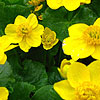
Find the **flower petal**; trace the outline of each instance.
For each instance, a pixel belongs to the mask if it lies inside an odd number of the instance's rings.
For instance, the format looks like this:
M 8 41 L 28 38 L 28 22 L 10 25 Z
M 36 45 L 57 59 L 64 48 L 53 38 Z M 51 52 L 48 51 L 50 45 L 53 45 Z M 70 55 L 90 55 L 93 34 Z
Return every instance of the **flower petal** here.
M 69 36 L 73 37 L 74 39 L 74 37 L 77 38 L 82 36 L 84 31 L 89 27 L 88 25 L 81 23 L 77 24 L 75 24 L 71 26 L 68 28 L 69 34 Z
M 0 87 L 0 96 L 1 100 L 8 100 L 9 90 L 8 92 L 7 88 L 3 87 Z
M 37 47 L 40 46 L 41 42 L 41 35 L 43 34 L 44 28 L 42 25 L 38 24 L 38 25 L 34 30 L 33 28 L 32 33 L 29 34 L 26 38 L 27 43 L 31 46 L 33 47 Z
M 95 59 L 99 59 L 100 61 L 100 46 L 95 46 L 95 49 L 92 55 L 91 56 Z
M 80 0 L 63 0 L 62 2 L 65 8 L 70 11 L 76 10 L 80 5 Z
M 96 25 L 100 27 L 100 18 L 98 18 L 94 23 L 94 25 Z
M 5 63 L 7 59 L 7 57 L 5 53 L 0 61 L 0 64 L 5 64 Z
M 77 62 L 73 62 L 75 63 L 71 64 L 68 70 L 67 74 L 68 80 L 71 85 L 71 86 L 75 88 L 76 87 L 80 84 L 86 81 L 90 81 L 90 75 L 89 71 L 85 65 L 81 63 Z
M 96 61 L 95 61 L 90 64 L 89 64 L 87 68 L 88 68 L 90 72 L 90 76 L 91 80 L 94 84 L 98 84 L 100 87 L 100 61 L 98 60 Z
M 19 46 L 17 45 L 9 45 L 5 50 L 5 52 L 15 48 Z
M 47 5 L 52 9 L 57 9 L 62 6 L 62 0 L 47 0 Z
M 29 15 L 27 19 L 27 24 L 28 22 L 29 26 L 31 26 L 33 30 L 38 24 L 38 21 L 36 15 L 32 13 L 32 14 Z
M 20 15 L 18 15 L 15 20 L 14 24 L 16 25 L 20 25 L 24 23 L 26 23 L 26 18 Z
M 12 35 L 16 34 L 17 26 L 18 25 L 12 24 L 8 24 L 5 29 L 5 34 L 8 35 Z
M 38 26 L 32 30 L 32 33 L 34 33 L 34 35 L 42 35 L 44 31 L 44 29 L 43 25 L 38 24 Z
M 91 2 L 91 0 L 80 0 L 81 3 L 90 4 Z
M 41 45 L 41 37 L 39 36 L 33 35 L 29 35 L 31 36 L 26 37 L 26 41 L 28 44 L 29 45 L 33 47 L 37 47 Z
M 26 38 L 24 36 L 22 40 L 19 44 L 19 45 L 22 51 L 23 49 L 24 52 L 28 52 L 31 47 L 31 46 L 28 45 L 26 41 Z
M 72 88 L 67 80 L 63 80 L 63 81 L 58 82 L 54 84 L 54 90 L 65 100 L 73 100 L 74 96 L 74 88 Z
M 85 58 L 89 56 L 93 53 L 95 49 L 94 46 L 90 46 L 86 44 L 83 40 L 79 39 L 75 39 L 74 37 L 74 39 L 70 37 L 69 37 L 65 39 L 64 39 L 62 48 L 63 48 L 64 53 L 68 55 L 72 55 L 70 56 L 74 59 L 72 60 L 78 60 L 80 58 Z
M 23 37 L 24 36 L 17 35 L 19 34 L 15 34 L 11 36 L 8 35 L 9 39 L 10 39 L 10 43 L 17 43 L 21 42 L 21 41 Z

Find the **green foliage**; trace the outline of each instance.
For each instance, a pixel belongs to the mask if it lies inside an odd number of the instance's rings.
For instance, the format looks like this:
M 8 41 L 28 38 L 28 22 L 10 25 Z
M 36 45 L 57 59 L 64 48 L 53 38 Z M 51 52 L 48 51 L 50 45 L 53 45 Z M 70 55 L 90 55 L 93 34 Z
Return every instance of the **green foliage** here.
M 35 86 L 25 82 L 19 82 L 15 84 L 14 84 L 13 88 L 13 92 L 9 97 L 10 100 L 31 100 L 31 96 L 30 96 L 33 91 L 34 93 L 35 87 Z
M 33 100 L 44 100 L 44 98 L 47 100 L 62 100 L 55 92 L 53 89 L 52 85 L 49 85 L 45 86 L 36 91 L 32 99 Z
M 30 60 L 25 60 L 23 63 L 24 68 L 23 71 L 22 76 L 24 81 L 28 82 L 35 85 L 37 89 L 38 88 L 39 88 L 47 84 L 48 82 L 48 78 L 45 70 L 45 66 L 42 64 L 38 62 L 33 62 Z

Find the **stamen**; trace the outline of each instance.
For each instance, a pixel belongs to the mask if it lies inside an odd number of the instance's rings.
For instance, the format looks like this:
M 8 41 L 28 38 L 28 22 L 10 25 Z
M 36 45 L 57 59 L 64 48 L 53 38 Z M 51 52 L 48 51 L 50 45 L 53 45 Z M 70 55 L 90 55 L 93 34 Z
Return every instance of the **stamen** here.
M 75 89 L 76 93 L 75 91 L 75 100 L 99 100 L 100 98 L 100 87 L 89 82 L 85 82 L 83 83 Z
M 100 27 L 98 26 L 90 25 L 92 26 L 90 26 L 84 31 L 83 38 L 88 44 L 92 45 L 96 45 L 100 44 Z

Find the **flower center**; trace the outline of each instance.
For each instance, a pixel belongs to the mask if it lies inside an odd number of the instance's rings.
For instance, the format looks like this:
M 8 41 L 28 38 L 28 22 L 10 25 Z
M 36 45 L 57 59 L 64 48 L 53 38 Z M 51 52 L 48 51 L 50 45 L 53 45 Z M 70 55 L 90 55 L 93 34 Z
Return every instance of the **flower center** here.
M 55 43 L 55 38 L 54 33 L 50 32 L 46 33 L 45 32 L 42 36 L 42 42 L 44 42 L 45 44 L 49 44 L 48 45 L 53 43 L 54 41 Z
M 31 29 L 32 28 L 29 28 L 27 24 L 23 24 L 19 25 L 19 26 L 17 30 L 17 33 L 20 35 L 25 35 L 30 33 Z
M 85 41 L 89 44 L 93 45 L 97 45 L 100 44 L 100 27 L 98 26 L 97 26 L 92 25 L 88 27 L 84 32 L 83 37 Z
M 100 100 L 100 87 L 99 87 L 96 85 L 92 84 L 89 82 L 85 82 L 83 83 L 79 86 L 76 88 L 75 97 L 76 97 L 75 100 Z

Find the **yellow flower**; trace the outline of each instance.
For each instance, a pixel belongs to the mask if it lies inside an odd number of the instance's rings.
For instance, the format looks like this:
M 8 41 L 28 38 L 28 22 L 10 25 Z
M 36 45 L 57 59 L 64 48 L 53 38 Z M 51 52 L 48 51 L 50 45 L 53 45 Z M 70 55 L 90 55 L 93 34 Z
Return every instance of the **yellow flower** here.
M 0 64 L 4 64 L 6 62 L 7 58 L 6 54 L 5 53 L 5 52 L 14 48 L 18 46 L 19 45 L 10 45 L 11 43 L 9 37 L 8 37 L 4 35 L 5 36 L 0 37 Z
M 40 3 L 40 1 L 38 0 L 32 0 L 27 2 L 29 3 L 29 4 L 34 6 L 38 6 Z
M 56 33 L 48 28 L 49 27 L 46 27 L 43 34 L 42 35 L 42 40 L 43 48 L 47 50 L 51 49 L 53 46 L 57 44 L 59 40 L 56 38 Z
M 0 87 L 0 100 L 8 100 L 9 90 L 8 92 L 7 88 L 3 87 Z
M 74 61 L 71 59 L 72 60 L 63 59 L 61 63 L 60 68 L 58 68 L 58 70 L 60 74 L 63 78 L 67 78 L 67 72 L 70 66 Z
M 75 10 L 82 4 L 87 4 L 91 3 L 91 0 L 47 0 L 47 5 L 52 9 L 57 9 L 62 6 L 64 6 L 67 10 L 71 11 Z
M 10 38 L 12 43 L 19 43 L 19 47 L 25 52 L 28 52 L 31 47 L 36 47 L 40 46 L 41 42 L 41 35 L 43 34 L 44 28 L 42 25 L 38 24 L 38 21 L 36 15 L 32 13 L 32 14 L 29 15 L 27 19 L 24 17 L 20 15 L 17 16 L 15 20 L 14 24 L 8 24 L 5 29 L 5 31 L 6 35 Z
M 88 25 L 82 23 L 76 24 L 73 25 L 68 28 L 69 34 L 70 37 L 69 37 L 65 39 L 64 38 L 63 45 L 63 50 L 65 54 L 70 55 L 71 55 L 73 59 L 84 58 L 85 58 L 91 55 L 92 57 L 96 59 L 100 59 L 100 51 L 99 53 L 100 49 L 100 18 L 98 18 L 93 25 L 88 26 Z
M 39 5 L 41 6 L 36 6 L 34 10 L 34 12 L 36 12 L 42 9 L 43 8 L 43 4 Z
M 27 2 L 29 3 L 29 4 L 34 6 L 38 6 L 40 3 L 46 1 L 44 0 L 32 0 Z
M 73 63 L 68 70 L 67 74 L 68 80 L 64 80 L 56 83 L 54 85 L 54 90 L 65 100 L 100 100 L 100 61 L 96 61 L 92 62 L 87 68 L 84 64 L 77 62 Z

